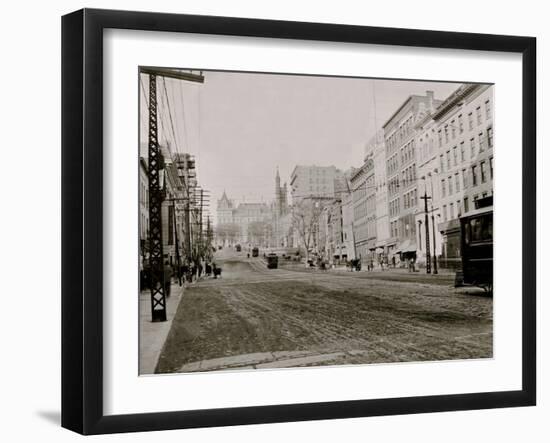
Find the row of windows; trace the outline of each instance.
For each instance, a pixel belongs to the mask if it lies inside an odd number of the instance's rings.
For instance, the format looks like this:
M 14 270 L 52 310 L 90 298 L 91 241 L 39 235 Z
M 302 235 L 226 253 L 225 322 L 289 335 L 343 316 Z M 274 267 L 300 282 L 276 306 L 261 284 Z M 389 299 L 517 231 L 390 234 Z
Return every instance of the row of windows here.
M 415 159 L 415 143 L 414 139 L 408 143 L 400 150 L 401 160 L 402 165 L 404 165 L 410 161 Z
M 406 209 L 416 207 L 418 202 L 417 190 L 416 188 L 408 192 L 403 195 L 404 204 L 404 208 Z
M 469 149 L 466 149 L 465 142 L 461 141 L 459 145 L 455 146 L 444 154 L 440 154 L 440 168 L 442 172 L 449 170 L 453 167 L 458 166 L 458 164 L 473 160 L 477 155 L 485 151 L 486 147 L 490 149 L 493 147 L 493 132 L 492 127 L 488 127 L 485 134 L 483 131 L 479 132 L 476 143 L 476 137 L 471 137 L 469 145 Z
M 376 236 L 376 224 L 374 219 L 372 219 L 361 225 L 357 226 L 355 235 L 356 241 L 371 238 Z
M 140 191 L 139 196 L 140 204 L 141 204 L 146 207 L 148 206 L 149 197 L 148 194 L 148 186 L 147 184 L 142 182 Z
M 455 211 L 456 213 L 456 217 L 461 217 L 462 213 L 466 213 L 470 210 L 469 205 L 470 205 L 468 197 L 464 197 L 462 201 L 460 200 L 446 204 L 442 206 L 442 217 L 444 222 L 451 220 L 455 218 Z M 490 192 L 482 192 L 482 199 L 488 196 Z M 475 195 L 473 198 L 474 203 L 479 197 L 479 195 Z
M 457 171 L 453 176 L 449 176 L 446 178 L 441 179 L 441 197 L 452 196 L 455 192 L 461 192 L 461 183 L 463 190 L 471 186 L 474 187 L 481 183 L 486 183 L 488 179 L 493 179 L 493 157 L 490 157 L 487 166 L 487 161 L 484 160 L 467 168 L 462 169 L 462 183 L 461 182 L 459 173 Z
M 411 134 L 413 125 L 413 116 L 411 116 L 405 121 L 404 121 L 394 133 L 386 139 L 386 143 L 388 152 L 393 152 L 398 146 L 402 144 L 401 142 L 407 137 Z
M 396 220 L 397 221 L 390 222 L 390 233 L 391 237 L 398 237 L 399 232 L 398 231 L 398 221 Z
M 362 202 L 354 206 L 354 220 L 358 220 L 365 217 L 369 214 L 375 214 L 376 210 L 376 199 L 374 193 Z
M 464 131 L 464 118 L 462 114 L 457 116 L 458 122 L 458 127 L 457 125 L 457 121 L 454 119 L 448 124 L 438 131 L 439 148 L 443 146 L 443 142 L 448 143 L 450 139 L 454 140 L 458 134 L 462 134 Z M 477 107 L 475 111 L 475 123 L 479 127 L 483 122 L 483 115 L 484 113 L 486 122 L 492 118 L 492 109 L 490 100 L 488 98 L 485 102 L 483 112 L 481 105 Z M 474 129 L 474 115 L 473 111 L 468 113 L 467 117 L 468 121 L 468 127 L 470 131 Z
M 396 152 L 395 154 L 388 159 L 387 164 L 387 172 L 389 176 L 399 168 L 398 155 Z
M 416 207 L 418 203 L 418 197 L 417 190 L 416 188 L 408 192 L 403 195 L 403 208 L 407 209 Z M 399 215 L 401 206 L 399 197 L 396 198 L 389 203 L 389 216 L 395 216 Z
M 412 165 L 403 170 L 401 174 L 402 182 L 403 186 L 406 187 L 416 182 L 416 165 L 414 162 Z
M 389 206 L 389 213 L 390 217 L 397 216 L 400 212 L 400 201 L 399 197 L 394 200 L 390 201 Z
M 405 217 L 400 220 L 390 221 L 390 235 L 393 237 L 403 237 L 416 236 L 416 230 L 414 218 L 414 215 L 410 215 L 412 216 Z M 401 227 L 401 233 L 400 230 L 400 225 Z
M 399 191 L 399 176 L 396 176 L 389 180 L 388 185 L 388 191 L 390 196 L 393 195 Z

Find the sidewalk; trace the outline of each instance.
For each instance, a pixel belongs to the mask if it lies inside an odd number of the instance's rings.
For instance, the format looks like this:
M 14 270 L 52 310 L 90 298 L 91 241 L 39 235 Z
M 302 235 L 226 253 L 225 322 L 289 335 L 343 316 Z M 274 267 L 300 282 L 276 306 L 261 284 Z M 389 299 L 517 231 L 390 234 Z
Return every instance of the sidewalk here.
M 140 314 L 139 325 L 139 374 L 153 374 L 163 346 L 171 327 L 172 321 L 184 292 L 185 285 L 180 287 L 177 282 L 171 284 L 171 296 L 166 298 L 167 321 L 163 322 L 151 322 L 151 294 L 149 289 L 141 291 L 139 298 L 139 310 Z

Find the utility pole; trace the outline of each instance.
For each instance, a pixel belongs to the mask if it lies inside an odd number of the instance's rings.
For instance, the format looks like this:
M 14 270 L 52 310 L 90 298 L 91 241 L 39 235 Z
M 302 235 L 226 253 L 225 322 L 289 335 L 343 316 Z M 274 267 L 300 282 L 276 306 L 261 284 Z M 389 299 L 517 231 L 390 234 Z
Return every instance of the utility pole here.
M 176 258 L 177 270 L 177 274 L 178 278 L 179 286 L 182 286 L 181 273 L 180 274 L 181 264 L 179 248 L 179 242 L 178 235 L 177 231 L 178 231 L 177 227 L 175 211 L 176 211 L 175 202 L 173 202 L 173 209 L 172 213 L 173 217 L 174 235 L 175 245 Z
M 199 252 L 198 250 L 199 260 L 200 260 L 204 254 L 203 235 L 203 224 L 202 220 L 203 214 L 203 188 L 202 190 L 201 188 L 200 193 L 199 219 L 198 221 L 199 223 L 199 227 L 198 231 L 199 235 L 198 239 L 199 243 Z
M 432 221 L 433 235 L 433 274 L 438 274 L 437 264 L 436 243 L 436 237 L 435 220 L 433 210 L 432 208 L 432 213 L 431 217 Z
M 164 199 L 164 194 L 160 182 L 161 171 L 164 167 L 164 161 L 161 154 L 158 141 L 157 98 L 156 80 L 157 76 L 202 83 L 205 81 L 203 76 L 174 70 L 142 67 L 140 73 L 149 75 L 149 120 L 148 143 L 148 163 L 149 197 L 150 243 L 150 265 L 151 307 L 153 322 L 166 321 L 166 291 L 164 279 L 164 263 L 162 229 L 162 203 Z
M 419 198 L 424 199 L 425 215 L 425 219 L 426 241 L 426 273 L 429 274 L 431 273 L 431 257 L 430 252 L 429 233 L 429 229 L 428 206 L 428 200 L 432 198 L 427 196 L 426 189 L 424 196 Z
M 433 205 L 434 199 L 433 176 L 431 171 L 427 174 L 430 178 L 431 192 L 432 197 L 431 204 L 431 217 L 432 221 L 433 243 L 433 274 L 438 274 L 437 262 L 436 243 L 436 235 L 435 218 Z M 434 173 L 438 173 L 437 167 L 434 171 Z

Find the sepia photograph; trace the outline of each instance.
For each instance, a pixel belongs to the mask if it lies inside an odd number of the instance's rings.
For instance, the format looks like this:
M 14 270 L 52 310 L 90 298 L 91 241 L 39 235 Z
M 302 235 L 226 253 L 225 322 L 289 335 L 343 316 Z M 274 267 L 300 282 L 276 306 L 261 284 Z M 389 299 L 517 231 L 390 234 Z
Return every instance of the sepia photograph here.
M 139 334 L 139 375 L 444 361 L 493 358 L 493 203 L 495 90 L 493 84 L 274 73 L 203 70 L 196 68 L 139 67 L 139 143 L 137 163 L 139 170 Z

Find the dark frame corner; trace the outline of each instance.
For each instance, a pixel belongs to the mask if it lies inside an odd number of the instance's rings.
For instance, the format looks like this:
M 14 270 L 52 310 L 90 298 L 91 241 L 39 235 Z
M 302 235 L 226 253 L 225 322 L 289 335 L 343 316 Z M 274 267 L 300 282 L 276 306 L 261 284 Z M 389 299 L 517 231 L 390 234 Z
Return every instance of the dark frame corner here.
M 84 9 L 62 17 L 62 426 L 82 434 L 94 434 L 294 421 L 525 406 L 536 405 L 536 38 L 402 29 L 220 17 Z M 103 415 L 102 334 L 102 113 L 103 31 L 112 28 L 274 38 L 513 52 L 523 54 L 523 74 L 523 268 L 522 319 L 523 323 L 522 354 L 523 388 L 516 391 L 283 405 L 107 416 Z

